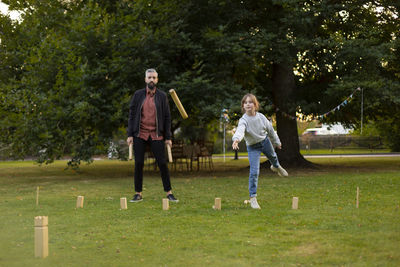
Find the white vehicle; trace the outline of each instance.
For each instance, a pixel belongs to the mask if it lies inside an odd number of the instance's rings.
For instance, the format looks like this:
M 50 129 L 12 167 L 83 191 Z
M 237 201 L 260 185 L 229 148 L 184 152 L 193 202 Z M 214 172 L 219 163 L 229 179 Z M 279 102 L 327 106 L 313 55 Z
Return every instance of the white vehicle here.
M 331 135 L 348 134 L 350 133 L 350 129 L 348 129 L 344 128 L 341 124 L 325 125 L 323 123 L 322 127 L 306 129 L 302 135 L 305 136 L 310 136 Z
M 329 130 L 326 128 L 310 128 L 303 132 L 302 136 L 308 136 L 325 135 L 334 135 L 338 134 L 337 132 L 333 130 Z

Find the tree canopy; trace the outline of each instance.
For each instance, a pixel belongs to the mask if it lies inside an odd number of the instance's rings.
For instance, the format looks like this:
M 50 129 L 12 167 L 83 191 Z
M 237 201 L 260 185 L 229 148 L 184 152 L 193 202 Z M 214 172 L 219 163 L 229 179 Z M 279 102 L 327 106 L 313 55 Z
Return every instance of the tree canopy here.
M 129 100 L 134 91 L 144 86 L 144 70 L 151 67 L 158 69 L 162 89 L 175 88 L 189 115 L 189 120 L 180 120 L 177 109 L 171 105 L 173 114 L 173 130 L 180 128 L 199 138 L 203 138 L 210 123 L 219 119 L 221 109 L 226 108 L 238 112 L 241 98 L 246 92 L 254 92 L 263 103 L 263 112 L 276 115 L 278 133 L 284 145 L 279 157 L 290 164 L 299 165 L 305 162 L 299 152 L 295 112 L 311 115 L 323 114 L 342 101 L 357 87 L 363 88 L 365 120 L 375 121 L 383 136 L 390 129 L 394 134 L 386 135 L 395 151 L 400 149 L 400 125 L 398 116 L 400 104 L 399 75 L 399 1 L 338 1 L 318 0 L 220 1 L 216 0 L 150 1 L 63 1 L 59 0 L 27 1 L 8 0 L 11 9 L 22 10 L 22 21 L 13 21 L 5 15 L 0 15 L 0 147 L 9 151 L 10 157 L 22 158 L 28 155 L 38 157 L 39 162 L 49 162 L 66 154 L 72 155 L 71 164 L 79 164 L 81 160 L 90 161 L 93 155 L 105 149 L 114 135 L 126 127 Z M 356 97 L 352 104 L 322 119 L 326 122 L 339 121 L 360 126 L 360 97 Z

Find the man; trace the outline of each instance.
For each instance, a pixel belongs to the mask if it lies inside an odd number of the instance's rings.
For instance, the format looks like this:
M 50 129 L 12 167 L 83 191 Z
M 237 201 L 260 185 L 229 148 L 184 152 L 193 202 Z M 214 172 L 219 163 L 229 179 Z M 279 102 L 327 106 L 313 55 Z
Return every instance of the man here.
M 155 69 L 148 69 L 145 73 L 145 78 L 146 88 L 138 90 L 134 93 L 129 106 L 128 135 L 127 141 L 128 145 L 133 143 L 134 149 L 135 164 L 134 179 L 135 193 L 131 202 L 138 202 L 143 200 L 142 193 L 144 157 L 146 146 L 149 145 L 154 155 L 161 173 L 162 183 L 168 199 L 173 202 L 179 202 L 172 193 L 169 173 L 165 155 L 165 144 L 172 147 L 171 134 L 171 118 L 167 95 L 156 87 L 158 80 L 158 74 Z

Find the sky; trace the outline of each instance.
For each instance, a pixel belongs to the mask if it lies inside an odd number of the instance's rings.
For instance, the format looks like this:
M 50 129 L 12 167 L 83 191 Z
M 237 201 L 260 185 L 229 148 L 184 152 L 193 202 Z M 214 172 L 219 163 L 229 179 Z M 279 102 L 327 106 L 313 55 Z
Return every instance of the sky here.
M 19 18 L 19 13 L 15 11 L 8 12 L 8 5 L 4 4 L 1 0 L 0 2 L 0 12 L 4 14 L 5 14 L 9 13 L 10 17 L 14 20 Z

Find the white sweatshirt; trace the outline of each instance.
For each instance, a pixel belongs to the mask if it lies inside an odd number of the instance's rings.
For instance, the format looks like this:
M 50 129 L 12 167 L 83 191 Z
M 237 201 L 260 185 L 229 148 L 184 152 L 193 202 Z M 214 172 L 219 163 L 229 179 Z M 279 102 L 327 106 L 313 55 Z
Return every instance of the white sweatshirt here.
M 268 136 L 273 146 L 280 146 L 281 144 L 280 140 L 278 136 L 275 132 L 270 121 L 262 114 L 257 111 L 255 116 L 250 116 L 245 113 L 240 119 L 235 133 L 232 138 L 233 141 L 238 140 L 239 142 L 244 138 L 246 142 L 246 145 L 252 145 L 260 142 L 264 140 Z

